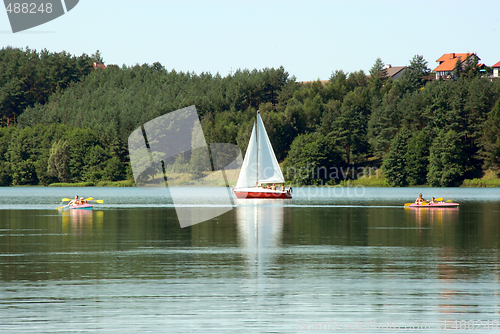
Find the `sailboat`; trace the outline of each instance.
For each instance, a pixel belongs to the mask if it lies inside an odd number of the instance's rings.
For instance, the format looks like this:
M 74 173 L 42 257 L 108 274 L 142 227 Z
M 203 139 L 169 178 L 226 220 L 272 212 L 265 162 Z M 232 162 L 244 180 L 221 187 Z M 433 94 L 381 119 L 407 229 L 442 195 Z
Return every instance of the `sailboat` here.
M 291 187 L 282 191 L 278 186 L 276 190 L 262 187 L 262 184 L 284 184 L 284 178 L 281 170 L 268 137 L 262 120 L 257 110 L 257 119 L 254 123 L 249 143 L 242 166 L 236 186 L 233 191 L 237 198 L 292 198 L 292 191 Z

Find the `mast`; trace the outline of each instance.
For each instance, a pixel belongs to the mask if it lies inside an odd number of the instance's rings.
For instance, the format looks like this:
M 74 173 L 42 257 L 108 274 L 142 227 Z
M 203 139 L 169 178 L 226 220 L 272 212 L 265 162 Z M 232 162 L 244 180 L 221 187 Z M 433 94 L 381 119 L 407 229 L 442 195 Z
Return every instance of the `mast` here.
M 258 116 L 257 116 L 256 119 L 255 125 L 256 135 L 256 139 L 257 155 L 256 153 L 257 159 L 256 158 L 257 163 L 256 165 L 257 181 L 257 186 L 260 186 L 259 177 L 259 145 L 258 129 Z M 257 114 L 258 115 L 259 113 L 259 110 L 257 110 Z

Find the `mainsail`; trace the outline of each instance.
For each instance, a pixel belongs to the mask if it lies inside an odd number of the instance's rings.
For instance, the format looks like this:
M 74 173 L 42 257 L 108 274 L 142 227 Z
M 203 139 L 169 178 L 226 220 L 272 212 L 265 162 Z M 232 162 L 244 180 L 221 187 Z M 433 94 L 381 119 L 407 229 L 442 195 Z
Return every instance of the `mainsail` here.
M 284 183 L 284 178 L 278 163 L 261 118 L 259 113 L 257 113 L 257 121 L 254 125 L 250 139 L 236 187 L 237 188 L 254 187 L 263 183 Z
M 285 183 L 284 178 L 281 170 L 268 137 L 263 123 L 259 113 L 257 114 L 258 154 L 258 179 L 259 185 L 262 183 Z

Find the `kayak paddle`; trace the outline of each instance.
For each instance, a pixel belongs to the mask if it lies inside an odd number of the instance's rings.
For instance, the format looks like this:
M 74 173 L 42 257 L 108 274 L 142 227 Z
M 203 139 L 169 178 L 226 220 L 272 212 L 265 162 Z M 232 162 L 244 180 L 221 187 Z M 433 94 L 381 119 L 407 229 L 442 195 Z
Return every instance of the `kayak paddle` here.
M 435 199 L 436 202 L 440 202 L 443 201 L 443 198 L 439 198 Z M 448 201 L 444 201 L 447 203 L 452 203 L 452 200 L 446 200 Z
M 71 201 L 72 199 L 67 198 L 63 198 L 62 200 L 63 202 L 67 201 Z M 93 200 L 93 197 L 88 197 L 90 198 L 85 199 L 86 201 L 91 200 Z
M 418 204 L 416 203 L 412 202 L 414 203 L 407 203 L 403 206 L 406 206 L 404 207 L 409 206 L 413 204 Z M 426 205 L 429 203 L 425 202 L 423 202 L 419 205 Z
M 102 202 L 104 201 L 99 199 L 97 200 L 90 200 L 95 202 L 101 204 L 104 203 Z

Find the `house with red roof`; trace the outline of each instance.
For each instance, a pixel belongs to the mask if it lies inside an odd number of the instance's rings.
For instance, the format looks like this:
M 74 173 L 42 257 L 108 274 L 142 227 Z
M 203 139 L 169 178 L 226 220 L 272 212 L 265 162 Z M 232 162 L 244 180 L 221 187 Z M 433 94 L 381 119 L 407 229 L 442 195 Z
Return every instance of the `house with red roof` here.
M 469 56 L 473 56 L 480 60 L 474 53 L 448 53 L 450 54 L 445 54 L 436 61 L 440 64 L 433 70 L 436 74 L 436 79 L 439 79 L 441 77 L 444 79 L 449 79 L 454 78 L 452 74 L 458 59 L 462 63 L 462 67 L 464 62 Z
M 94 62 L 93 65 L 94 70 L 101 69 L 106 69 L 106 66 L 103 64 Z
M 498 62 L 492 66 L 493 72 L 493 78 L 500 78 L 500 61 Z

